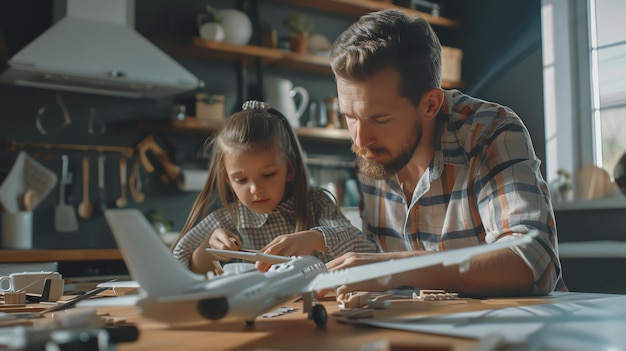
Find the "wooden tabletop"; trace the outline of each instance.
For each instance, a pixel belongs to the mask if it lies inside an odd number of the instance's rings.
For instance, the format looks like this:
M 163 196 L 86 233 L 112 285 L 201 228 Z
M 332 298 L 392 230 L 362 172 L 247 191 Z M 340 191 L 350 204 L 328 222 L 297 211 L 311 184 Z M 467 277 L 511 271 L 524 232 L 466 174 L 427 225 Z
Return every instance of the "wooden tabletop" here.
M 358 351 L 365 345 L 383 340 L 391 340 L 394 346 L 393 350 L 401 350 L 400 346 L 409 346 L 411 350 L 448 350 L 452 351 L 469 350 L 476 342 L 475 340 L 385 329 L 357 327 L 340 323 L 330 314 L 339 310 L 335 300 L 322 301 L 329 313 L 328 324 L 322 328 L 318 327 L 301 312 L 301 303 L 295 302 L 285 305 L 298 310 L 276 317 L 256 319 L 254 326 L 246 326 L 244 322 L 223 322 L 211 323 L 203 326 L 172 329 L 166 325 L 143 318 L 134 307 L 119 307 L 102 309 L 113 317 L 124 317 L 127 322 L 134 323 L 140 328 L 140 336 L 138 341 L 130 343 L 122 343 L 117 346 L 120 351 L 141 350 L 266 350 L 295 350 L 299 351 L 316 350 L 327 350 Z
M 253 326 L 248 326 L 243 322 L 210 322 L 200 326 L 175 328 L 144 318 L 136 307 L 115 307 L 99 308 L 98 312 L 105 318 L 115 322 L 135 325 L 139 330 L 139 337 L 136 341 L 119 343 L 116 348 L 121 351 L 138 350 L 225 350 L 274 351 L 294 350 L 299 351 L 317 350 L 392 351 L 408 350 L 453 351 L 469 351 L 483 342 L 493 341 L 449 336 L 449 326 L 441 330 L 442 334 L 434 334 L 358 326 L 342 323 L 333 314 L 340 310 L 337 302 L 330 297 L 321 302 L 329 314 L 328 324 L 324 327 L 318 327 L 301 312 L 301 302 L 294 301 L 283 305 L 296 311 L 268 318 L 258 317 Z M 568 303 L 567 307 L 548 307 L 548 311 L 565 311 L 564 315 L 551 315 L 549 320 L 557 323 L 567 320 L 572 316 L 573 310 L 581 309 L 568 304 L 577 301 L 588 305 L 608 307 L 603 311 L 613 310 L 614 306 L 624 306 L 624 295 L 584 293 L 555 293 L 545 297 L 535 297 L 443 300 L 429 301 L 417 299 L 399 299 L 391 301 L 391 305 L 384 309 L 374 310 L 374 318 L 381 320 L 389 318 L 415 318 L 475 311 L 489 311 L 510 307 L 521 307 L 529 313 L 539 315 L 544 312 L 531 312 L 533 305 Z M 598 334 L 604 338 L 613 331 L 623 329 L 623 323 L 616 319 L 619 313 L 604 321 L 617 323 L 609 324 L 609 334 Z M 388 348 L 373 347 L 386 341 L 391 344 Z M 465 332 L 455 335 L 482 335 Z M 99 295 L 110 296 L 113 292 L 107 291 Z M 603 321 L 590 319 L 589 324 Z M 509 328 L 507 333 L 518 333 Z M 47 322 L 34 319 L 38 324 Z M 579 316 L 587 318 L 586 312 Z M 522 329 L 519 336 L 525 337 Z M 76 310 L 85 309 L 77 305 Z M 45 306 L 26 306 L 30 308 Z M 61 312 L 61 319 L 65 312 Z

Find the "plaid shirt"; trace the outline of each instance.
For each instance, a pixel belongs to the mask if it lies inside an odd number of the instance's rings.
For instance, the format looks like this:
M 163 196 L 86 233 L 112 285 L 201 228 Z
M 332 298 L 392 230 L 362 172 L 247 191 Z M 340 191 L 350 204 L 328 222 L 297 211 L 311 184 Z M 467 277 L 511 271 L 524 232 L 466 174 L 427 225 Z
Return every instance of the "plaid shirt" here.
M 173 255 L 188 268 L 194 248 L 196 248 L 218 228 L 226 229 L 238 235 L 243 248 L 259 250 L 279 235 L 293 233 L 295 228 L 294 198 L 291 197 L 283 202 L 268 214 L 258 214 L 237 202 L 239 217 L 239 226 L 237 226 L 230 213 L 224 208 L 220 208 L 211 213 L 184 235 L 174 248 Z M 360 230 L 351 224 L 325 190 L 318 188 L 309 190 L 309 200 L 312 205 L 316 226 L 311 229 L 320 231 L 323 235 L 328 252 L 316 252 L 315 256 L 326 262 L 343 254 L 351 251 L 364 252 L 376 252 L 376 246 L 374 242 L 363 234 Z
M 561 280 L 561 269 L 558 257 L 556 227 L 549 192 L 540 172 L 540 160 L 536 157 L 528 131 L 518 116 L 509 108 L 467 96 L 456 90 L 444 91 L 444 102 L 438 117 L 438 136 L 434 156 L 428 169 L 418 183 L 409 205 L 395 175 L 383 180 L 374 180 L 359 174 L 361 197 L 360 207 L 365 232 L 376 240 L 379 251 L 425 250 L 440 251 L 491 243 L 511 239 L 513 235 L 523 234 L 534 228 L 540 230 L 540 238 L 531 245 L 513 249 L 532 269 L 535 281 L 534 294 L 550 293 Z

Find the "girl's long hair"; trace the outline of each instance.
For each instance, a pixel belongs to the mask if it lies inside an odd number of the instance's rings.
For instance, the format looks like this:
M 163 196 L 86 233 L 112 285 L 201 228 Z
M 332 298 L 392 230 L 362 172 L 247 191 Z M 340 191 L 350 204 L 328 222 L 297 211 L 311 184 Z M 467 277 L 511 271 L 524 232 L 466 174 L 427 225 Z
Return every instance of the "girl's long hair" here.
M 224 163 L 224 158 L 227 153 L 231 157 L 236 157 L 243 153 L 250 152 L 269 151 L 283 154 L 287 161 L 288 175 L 293 175 L 292 179 L 286 183 L 285 197 L 293 196 L 295 201 L 295 232 L 306 230 L 314 226 L 313 215 L 308 197 L 308 176 L 300 144 L 287 119 L 279 111 L 270 108 L 269 110 L 255 109 L 245 110 L 235 113 L 229 117 L 213 139 L 207 143 L 207 149 L 212 149 L 212 155 L 209 167 L 207 180 L 195 201 L 181 232 L 171 246 L 172 250 L 183 236 L 204 217 L 209 214 L 209 210 L 220 205 L 226 207 L 237 223 L 239 217 L 237 213 L 237 198 L 228 183 Z M 213 192 L 217 189 L 217 195 Z

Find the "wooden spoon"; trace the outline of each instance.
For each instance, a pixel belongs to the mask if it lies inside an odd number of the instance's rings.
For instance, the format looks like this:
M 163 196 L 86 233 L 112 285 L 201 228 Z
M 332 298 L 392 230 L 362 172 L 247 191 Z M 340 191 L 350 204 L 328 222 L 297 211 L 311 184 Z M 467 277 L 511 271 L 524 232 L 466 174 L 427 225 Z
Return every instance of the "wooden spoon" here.
M 84 156 L 82 163 L 83 185 L 83 198 L 81 202 L 78 207 L 78 215 L 82 218 L 88 218 L 92 217 L 93 213 L 93 207 L 89 200 L 89 158 Z
M 118 208 L 125 207 L 127 204 L 126 191 L 127 181 L 126 176 L 127 178 L 127 168 L 126 159 L 123 157 L 121 157 L 119 162 L 120 176 L 120 181 L 121 193 L 120 197 L 116 200 L 116 205 Z
M 39 196 L 35 190 L 31 189 L 27 189 L 24 194 L 23 197 L 22 202 L 23 200 L 23 206 L 25 211 L 32 211 L 34 208 L 35 204 L 37 201 Z

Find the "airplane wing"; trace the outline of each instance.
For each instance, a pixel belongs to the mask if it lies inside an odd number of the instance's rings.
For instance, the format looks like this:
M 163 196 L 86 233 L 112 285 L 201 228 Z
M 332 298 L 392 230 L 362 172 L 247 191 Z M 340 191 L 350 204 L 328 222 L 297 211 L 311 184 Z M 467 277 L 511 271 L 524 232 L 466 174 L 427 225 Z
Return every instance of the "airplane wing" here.
M 134 295 L 130 295 L 115 297 L 105 297 L 97 298 L 86 300 L 81 301 L 76 304 L 77 307 L 89 307 L 93 308 L 104 307 L 116 307 L 131 306 L 135 306 L 139 300 L 145 298 L 145 294 L 138 294 Z
M 212 254 L 219 259 L 227 259 L 234 258 L 252 261 L 259 261 L 269 263 L 271 264 L 287 262 L 291 260 L 290 257 L 275 255 L 265 254 L 259 251 L 242 251 L 223 250 L 217 249 L 207 248 L 206 251 Z
M 78 302 L 76 306 L 83 307 L 92 307 L 90 308 L 105 307 L 132 306 L 137 304 L 138 300 L 146 297 L 145 293 L 140 290 L 140 284 L 136 281 L 111 281 L 107 282 L 103 282 L 96 285 L 99 288 L 111 288 L 114 292 L 116 296 L 114 297 L 102 297 L 85 300 Z M 129 296 L 125 294 L 130 293 Z
M 136 281 L 113 281 L 111 282 L 104 282 L 97 284 L 97 287 L 116 288 L 139 288 L 140 286 L 138 282 Z
M 116 296 L 121 296 L 131 294 L 136 294 L 141 287 L 137 281 L 113 281 L 111 282 L 103 282 L 98 284 L 97 287 L 102 288 L 109 288 L 113 291 Z
M 460 270 L 467 269 L 471 257 L 480 254 L 499 250 L 516 246 L 522 246 L 531 242 L 537 237 L 539 232 L 535 229 L 525 234 L 514 239 L 501 242 L 451 250 L 428 255 L 416 256 L 362 265 L 348 268 L 340 270 L 323 273 L 317 276 L 309 283 L 306 291 L 316 291 L 335 288 L 342 285 L 355 283 L 383 277 L 388 277 L 394 274 L 439 264 L 446 266 L 460 264 Z

